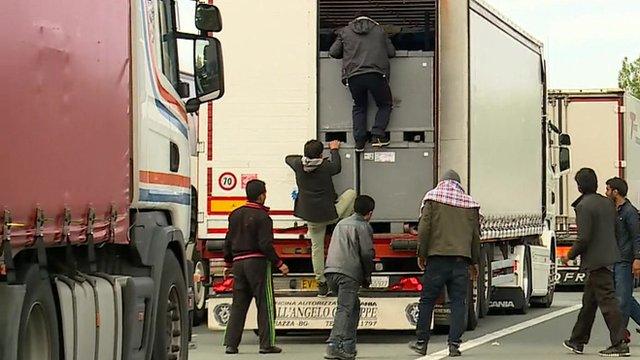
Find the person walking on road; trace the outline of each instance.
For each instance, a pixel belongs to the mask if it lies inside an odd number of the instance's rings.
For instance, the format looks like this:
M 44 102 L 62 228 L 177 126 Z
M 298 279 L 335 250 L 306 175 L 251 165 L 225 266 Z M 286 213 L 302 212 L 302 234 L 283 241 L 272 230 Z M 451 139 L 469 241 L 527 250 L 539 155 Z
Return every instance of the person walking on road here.
M 308 235 L 311 239 L 312 261 L 315 276 L 318 283 L 318 295 L 324 297 L 329 292 L 324 273 L 325 239 L 327 225 L 334 223 L 340 219 L 350 216 L 353 212 L 354 203 L 357 193 L 352 189 L 348 189 L 338 197 L 335 191 L 332 177 L 341 172 L 341 160 L 339 151 L 340 141 L 333 141 L 329 143 L 330 153 L 330 159 L 323 158 L 324 144 L 317 140 L 309 140 L 304 146 L 304 156 L 298 155 L 290 155 L 285 158 L 285 162 L 292 168 L 295 174 L 298 192 L 294 207 L 294 215 L 306 221 L 308 228 Z
M 356 145 L 356 151 L 363 151 L 367 140 L 367 113 L 369 92 L 373 97 L 378 108 L 372 131 L 372 145 L 377 147 L 389 145 L 389 139 L 386 134 L 386 129 L 389 123 L 393 100 L 388 81 L 390 70 L 389 58 L 395 57 L 395 49 L 389 38 L 382 27 L 369 16 L 358 16 L 345 27 L 336 31 L 337 38 L 330 48 L 329 53 L 331 57 L 342 60 L 342 82 L 348 86 L 353 98 L 354 103 L 352 113 L 354 137 Z
M 252 300 L 255 299 L 258 316 L 258 330 L 260 347 L 259 352 L 265 354 L 283 352 L 280 348 L 275 345 L 275 300 L 273 291 L 272 266 L 280 270 L 285 276 L 290 271 L 277 254 L 273 246 L 273 223 L 268 213 L 269 209 L 264 206 L 266 198 L 266 187 L 264 182 L 259 180 L 250 180 L 246 186 L 246 193 L 248 201 L 245 205 L 233 211 L 229 216 L 229 223 L 224 245 L 224 256 L 225 262 L 224 275 L 226 279 L 232 272 L 234 277 L 233 298 L 230 317 L 226 329 L 224 340 L 227 354 L 237 354 L 243 331 L 247 312 Z
M 575 353 L 582 354 L 589 340 L 597 308 L 601 310 L 610 334 L 611 346 L 599 352 L 601 356 L 610 357 L 629 356 L 629 347 L 624 341 L 624 336 L 621 310 L 615 292 L 613 271 L 614 265 L 621 260 L 620 253 L 616 239 L 616 210 L 614 204 L 607 198 L 597 193 L 598 182 L 596 174 L 591 168 L 583 168 L 576 173 L 575 178 L 579 191 L 582 195 L 572 204 L 575 210 L 578 233 L 577 238 L 567 255 L 561 257 L 561 261 L 565 264 L 579 256 L 581 257 L 581 268 L 587 275 L 582 298 L 582 306 L 572 332 L 571 337 L 563 342 L 564 346 Z
M 465 193 L 460 183 L 460 177 L 455 171 L 449 170 L 437 187 L 426 194 L 423 203 L 418 230 L 418 265 L 424 272 L 421 284 L 429 284 L 423 287 L 419 303 L 419 313 L 416 327 L 417 341 L 410 343 L 410 348 L 420 355 L 426 355 L 430 334 L 430 327 L 433 308 L 445 285 L 450 299 L 451 312 L 448 342 L 449 348 L 449 356 L 460 356 L 461 337 L 464 331 L 467 296 L 470 276 L 475 279 L 477 277 L 480 254 L 480 205 Z
M 610 178 L 606 183 L 606 196 L 613 201 L 617 209 L 616 228 L 617 226 L 617 241 L 621 256 L 621 260 L 614 265 L 614 280 L 616 295 L 620 304 L 622 315 L 622 323 L 625 333 L 625 342 L 630 342 L 630 334 L 627 329 L 630 316 L 637 324 L 640 324 L 640 305 L 633 295 L 634 282 L 633 273 L 640 273 L 640 221 L 638 215 L 638 211 L 627 198 L 628 186 L 625 180 L 618 177 Z
M 370 196 L 362 195 L 355 199 L 355 213 L 349 217 L 340 221 L 334 229 L 329 247 L 325 272 L 331 291 L 337 295 L 337 306 L 332 329 L 328 342 L 325 359 L 349 360 L 356 357 L 356 334 L 360 316 L 360 302 L 358 296 L 358 291 L 361 286 L 368 288 L 371 282 L 371 274 L 374 268 L 373 260 L 375 256 L 372 237 L 373 231 L 369 223 L 375 207 L 375 202 Z

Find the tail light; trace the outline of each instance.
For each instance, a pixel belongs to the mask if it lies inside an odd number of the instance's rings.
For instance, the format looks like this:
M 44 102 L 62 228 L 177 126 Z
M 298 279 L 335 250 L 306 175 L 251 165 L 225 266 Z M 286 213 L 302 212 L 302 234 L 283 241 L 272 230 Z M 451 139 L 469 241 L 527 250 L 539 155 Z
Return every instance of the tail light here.
M 394 284 L 389 287 L 389 291 L 408 292 L 418 292 L 422 291 L 423 287 L 420 281 L 417 277 L 405 277 L 395 284 Z
M 212 287 L 214 292 L 217 293 L 229 293 L 233 291 L 234 282 L 234 278 L 228 278 L 226 279 L 218 282 L 214 282 L 213 287 Z

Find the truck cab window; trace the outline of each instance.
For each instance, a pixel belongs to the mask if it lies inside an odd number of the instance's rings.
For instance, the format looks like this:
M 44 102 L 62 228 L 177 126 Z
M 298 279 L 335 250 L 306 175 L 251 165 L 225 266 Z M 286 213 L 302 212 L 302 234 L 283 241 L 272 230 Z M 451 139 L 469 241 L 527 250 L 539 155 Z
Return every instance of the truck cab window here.
M 164 74 L 176 89 L 179 83 L 178 68 L 177 43 L 175 35 L 175 13 L 173 9 L 172 0 L 158 0 L 158 6 L 159 26 L 161 46 L 161 52 L 162 70 Z

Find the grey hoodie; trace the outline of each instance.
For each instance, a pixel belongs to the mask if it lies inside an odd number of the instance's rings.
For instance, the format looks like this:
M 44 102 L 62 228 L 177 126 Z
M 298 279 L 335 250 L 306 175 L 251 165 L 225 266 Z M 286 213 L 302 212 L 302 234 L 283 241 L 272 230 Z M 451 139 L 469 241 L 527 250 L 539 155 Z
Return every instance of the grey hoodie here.
M 388 77 L 390 73 L 390 65 L 388 59 L 395 56 L 395 48 L 381 26 L 373 20 L 367 17 L 359 17 L 352 21 L 345 27 L 337 31 L 337 37 L 335 41 L 332 45 L 329 52 L 330 56 L 337 59 L 342 59 L 342 78 L 344 82 L 350 77 L 373 72 L 380 73 Z

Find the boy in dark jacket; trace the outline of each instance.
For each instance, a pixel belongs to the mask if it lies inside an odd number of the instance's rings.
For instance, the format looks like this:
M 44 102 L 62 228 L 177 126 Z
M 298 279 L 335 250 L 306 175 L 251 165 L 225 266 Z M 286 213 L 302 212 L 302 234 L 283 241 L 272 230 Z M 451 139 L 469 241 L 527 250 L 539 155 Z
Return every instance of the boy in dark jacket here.
M 229 321 L 226 329 L 224 343 L 227 354 L 237 354 L 243 331 L 247 312 L 251 302 L 255 298 L 258 314 L 258 329 L 260 341 L 260 353 L 264 354 L 273 353 L 281 353 L 281 349 L 275 346 L 275 302 L 271 272 L 274 265 L 286 276 L 289 272 L 288 268 L 278 256 L 273 246 L 273 223 L 268 213 L 269 209 L 263 205 L 267 197 L 265 183 L 259 180 L 250 180 L 246 186 L 247 204 L 233 211 L 229 216 L 229 223 L 224 245 L 224 255 L 225 263 L 224 274 L 227 278 L 232 271 L 234 277 L 233 300 Z
M 372 237 L 373 231 L 368 222 L 371 218 L 375 205 L 374 201 L 370 196 L 362 195 L 355 199 L 355 213 L 337 224 L 333 232 L 328 252 L 325 274 L 332 292 L 337 295 L 337 307 L 326 353 L 325 358 L 343 360 L 355 358 L 356 334 L 360 316 L 360 302 L 357 294 L 360 286 L 368 287 L 371 282 L 371 274 L 374 268 L 373 260 L 375 256 Z
M 563 256 L 561 260 L 564 264 L 580 255 L 582 270 L 587 273 L 582 300 L 583 305 L 581 309 L 569 340 L 564 341 L 563 345 L 575 353 L 581 354 L 589 340 L 597 308 L 601 310 L 610 334 L 611 346 L 599 352 L 599 355 L 608 357 L 629 356 L 629 349 L 624 340 L 621 311 L 617 300 L 615 296 L 613 270 L 613 265 L 621 260 L 620 253 L 616 239 L 616 210 L 614 204 L 607 198 L 597 193 L 598 184 L 595 172 L 589 168 L 583 168 L 576 173 L 575 178 L 579 191 L 582 195 L 571 205 L 575 208 L 578 236 L 567 256 Z
M 304 147 L 304 156 L 296 155 L 288 155 L 284 161 L 294 170 L 298 189 L 298 195 L 295 201 L 294 214 L 307 222 L 308 232 L 312 245 L 312 262 L 315 275 L 318 285 L 318 296 L 327 296 L 328 288 L 324 274 L 324 243 L 327 225 L 335 222 L 352 214 L 356 192 L 350 188 L 338 197 L 334 188 L 332 177 L 341 172 L 341 161 L 339 152 L 340 142 L 335 140 L 330 143 L 331 160 L 323 158 L 323 143 L 317 140 L 309 140 Z

